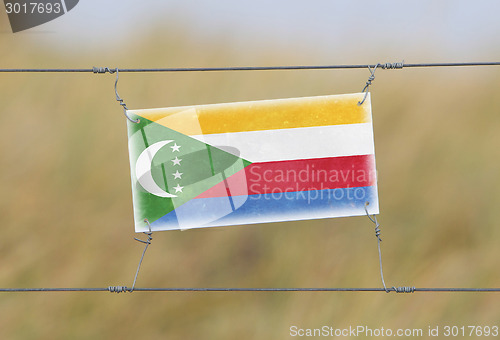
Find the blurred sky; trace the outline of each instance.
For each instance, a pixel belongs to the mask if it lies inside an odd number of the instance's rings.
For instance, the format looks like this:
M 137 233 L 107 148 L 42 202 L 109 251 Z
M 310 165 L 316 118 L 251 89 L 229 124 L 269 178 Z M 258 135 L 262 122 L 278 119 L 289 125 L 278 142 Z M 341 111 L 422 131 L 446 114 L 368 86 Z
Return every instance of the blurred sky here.
M 141 1 L 81 0 L 77 7 L 64 16 L 41 26 L 15 35 L 33 36 L 41 43 L 59 47 L 69 54 L 85 51 L 110 51 L 124 45 L 131 46 L 138 44 L 158 26 L 158 44 L 162 37 L 173 39 L 179 32 L 171 27 L 184 28 L 194 41 L 205 42 L 221 37 L 232 44 L 235 50 L 247 57 L 241 60 L 251 63 L 252 57 L 269 51 L 287 48 L 301 52 L 301 58 L 290 57 L 286 62 L 301 62 L 368 63 L 406 60 L 406 62 L 431 61 L 447 61 L 498 60 L 500 49 L 497 42 L 500 35 L 500 1 L 496 0 L 382 0 L 376 1 L 354 0 L 314 0 L 310 1 L 286 0 L 265 1 L 261 0 L 209 0 L 192 1 L 180 0 L 145 0 Z M 3 34 L 11 33 L 6 21 L 2 19 L 4 23 L 0 28 Z M 158 66 L 168 66 L 163 64 L 158 59 Z M 372 60 L 375 56 L 384 60 Z

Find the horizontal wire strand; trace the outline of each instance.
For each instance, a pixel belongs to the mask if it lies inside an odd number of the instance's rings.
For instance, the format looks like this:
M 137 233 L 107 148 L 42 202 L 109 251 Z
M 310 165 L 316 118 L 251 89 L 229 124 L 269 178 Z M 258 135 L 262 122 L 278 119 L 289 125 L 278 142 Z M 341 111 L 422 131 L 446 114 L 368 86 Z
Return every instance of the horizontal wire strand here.
M 386 293 L 385 288 L 140 288 L 136 287 L 132 290 L 136 292 L 140 291 L 145 292 L 382 292 Z M 131 292 L 128 288 L 119 286 L 120 290 L 112 286 L 105 288 L 0 288 L 0 292 L 72 292 Z M 397 293 L 431 292 L 500 292 L 500 288 L 423 288 L 407 287 L 412 291 L 394 291 Z
M 85 68 L 81 69 L 61 68 L 29 68 L 23 69 L 19 68 L 7 69 L 0 69 L 0 72 L 7 73 L 45 73 L 55 72 L 62 73 L 105 73 L 111 70 L 117 70 L 120 72 L 188 72 L 223 71 L 259 71 L 282 70 L 313 70 L 336 69 L 358 69 L 373 68 L 378 65 L 385 69 L 392 69 L 430 67 L 449 67 L 472 66 L 500 66 L 500 62 L 448 62 L 444 63 L 400 63 L 401 67 L 383 67 L 387 65 L 396 65 L 389 63 L 365 64 L 343 65 L 312 65 L 290 66 L 266 66 L 234 67 L 194 67 L 172 68 Z

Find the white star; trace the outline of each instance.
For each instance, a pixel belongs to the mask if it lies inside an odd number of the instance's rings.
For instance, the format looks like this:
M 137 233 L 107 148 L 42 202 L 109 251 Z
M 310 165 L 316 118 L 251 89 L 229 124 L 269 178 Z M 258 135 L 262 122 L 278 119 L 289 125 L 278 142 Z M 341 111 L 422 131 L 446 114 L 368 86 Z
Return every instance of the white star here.
M 174 176 L 174 179 L 182 179 L 182 177 L 180 177 L 184 174 L 182 173 L 180 173 L 177 169 L 176 173 L 171 174 Z
M 177 156 L 175 159 L 171 160 L 172 161 L 174 166 L 176 165 L 180 165 L 178 166 L 182 165 L 179 163 L 183 160 L 181 158 L 180 160 Z
M 173 187 L 174 190 L 175 188 L 175 193 L 180 192 L 182 193 L 182 189 L 185 187 L 181 187 L 178 183 L 176 187 Z
M 172 152 L 180 152 L 179 149 L 181 146 L 180 146 L 175 143 L 174 144 L 173 146 L 169 146 L 172 148 Z

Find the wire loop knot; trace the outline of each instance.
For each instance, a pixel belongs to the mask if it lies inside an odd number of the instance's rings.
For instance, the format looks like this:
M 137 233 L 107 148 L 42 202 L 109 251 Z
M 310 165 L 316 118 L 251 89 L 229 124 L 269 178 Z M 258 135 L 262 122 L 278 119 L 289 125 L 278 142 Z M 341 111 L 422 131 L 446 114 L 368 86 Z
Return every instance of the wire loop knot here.
M 116 72 L 116 78 L 114 87 L 115 89 L 116 101 L 120 102 L 119 103 L 123 108 L 125 117 L 131 122 L 134 123 L 139 123 L 140 121 L 140 119 L 135 120 L 129 117 L 127 113 L 128 108 L 127 107 L 124 101 L 119 95 L 117 90 L 117 86 L 119 78 L 119 71 L 117 67 L 114 71 L 112 71 L 108 69 L 109 72 L 112 73 Z
M 416 288 L 413 285 L 412 287 L 408 286 L 409 287 L 392 287 L 392 290 L 396 292 L 397 293 L 414 293 Z
M 140 119 L 135 120 L 129 117 L 127 113 L 128 108 L 127 108 L 126 104 L 123 99 L 119 96 L 117 89 L 117 86 L 119 78 L 119 69 L 117 68 L 101 67 L 97 67 L 93 66 L 92 70 L 94 74 L 103 74 L 108 73 L 112 74 L 116 73 L 116 78 L 114 87 L 115 91 L 115 95 L 116 99 L 123 108 L 125 117 L 130 121 L 134 123 L 139 123 Z
M 134 290 L 139 272 L 143 261 L 144 257 L 149 245 L 151 244 L 152 238 L 152 232 L 151 225 L 148 219 L 144 219 L 144 221 L 148 226 L 148 231 L 143 233 L 148 236 L 146 241 L 137 238 L 133 238 L 137 241 L 145 244 L 145 246 L 140 260 L 138 265 L 134 279 L 133 284 L 129 291 L 132 293 Z
M 393 291 L 397 293 L 412 293 L 415 291 L 415 287 L 397 287 L 387 288 L 385 282 L 383 272 L 382 259 L 381 248 L 380 244 L 382 240 L 380 236 L 381 233 L 380 226 L 375 215 L 370 216 L 370 215 L 367 209 L 369 202 L 365 202 L 364 208 L 367 215 L 371 222 L 375 224 L 375 235 L 377 238 L 378 251 L 379 259 L 380 274 L 383 287 L 386 293 L 389 293 Z
M 109 292 L 114 293 L 118 293 L 127 292 L 130 290 L 125 286 L 109 286 L 108 289 Z
M 133 238 L 137 241 L 148 245 L 151 244 L 152 239 L 152 233 L 151 226 L 148 220 L 146 219 L 145 218 L 144 222 L 147 223 L 149 231 L 147 232 L 143 232 L 143 234 L 147 235 L 147 240 L 145 241 L 137 238 Z
M 370 85 L 371 87 L 372 83 L 372 82 L 375 78 L 375 72 L 377 68 L 380 64 L 376 64 L 373 69 L 372 69 L 369 65 L 368 68 L 371 74 L 366 82 L 366 83 L 362 91 L 364 94 L 363 100 L 358 102 L 358 106 L 361 106 L 365 101 L 367 97 L 369 91 L 368 90 Z
M 404 60 L 401 62 L 389 63 L 379 64 L 379 68 L 380 67 L 383 69 L 402 69 L 404 66 Z
M 96 73 L 103 74 L 108 73 L 112 74 L 116 72 L 118 70 L 116 69 L 111 69 L 107 67 L 96 67 L 94 66 L 92 70 L 94 74 L 98 74 Z
M 375 215 L 371 216 L 370 215 L 368 212 L 367 207 L 369 204 L 369 202 L 366 202 L 364 208 L 367 215 L 371 222 L 375 224 L 375 235 L 380 243 L 382 240 L 380 236 L 381 232 L 381 231 L 379 222 L 377 220 Z
M 402 62 L 388 63 L 377 63 L 372 69 L 370 65 L 368 65 L 368 68 L 371 74 L 370 75 L 362 91 L 364 94 L 363 100 L 362 100 L 358 102 L 358 106 L 361 106 L 365 101 L 367 97 L 369 90 L 369 86 L 371 86 L 373 81 L 375 78 L 375 72 L 377 68 L 388 69 L 402 69 L 404 66 L 404 59 Z

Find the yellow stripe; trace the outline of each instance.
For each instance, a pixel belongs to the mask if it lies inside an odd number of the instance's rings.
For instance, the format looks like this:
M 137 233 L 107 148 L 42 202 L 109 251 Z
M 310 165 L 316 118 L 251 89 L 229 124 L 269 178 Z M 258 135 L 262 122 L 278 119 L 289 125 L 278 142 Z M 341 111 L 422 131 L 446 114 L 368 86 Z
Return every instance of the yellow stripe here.
M 193 135 L 265 130 L 348 124 L 364 123 L 371 122 L 371 107 L 369 94 L 364 104 L 360 106 L 356 103 L 363 98 L 364 94 L 356 94 L 338 95 L 314 97 L 246 102 L 165 108 L 163 109 L 132 110 L 128 112 L 158 123 L 187 135 Z

